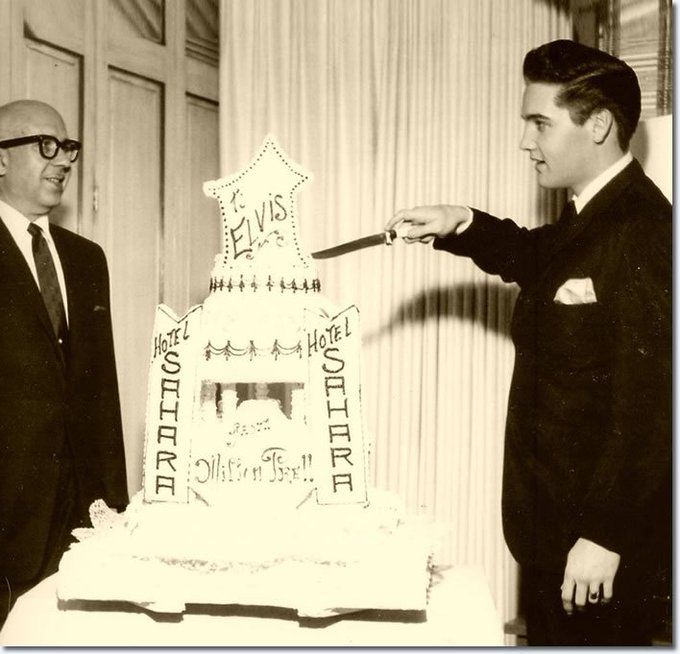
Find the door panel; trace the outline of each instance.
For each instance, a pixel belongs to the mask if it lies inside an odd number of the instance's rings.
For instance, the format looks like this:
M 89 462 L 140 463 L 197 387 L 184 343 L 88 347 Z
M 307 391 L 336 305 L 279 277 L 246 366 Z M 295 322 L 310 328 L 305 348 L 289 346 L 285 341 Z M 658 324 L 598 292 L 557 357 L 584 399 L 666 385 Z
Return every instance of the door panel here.
M 112 290 L 112 312 L 120 385 L 121 402 L 125 410 L 123 416 L 130 488 L 134 491 L 140 487 L 147 377 L 155 306 L 160 300 L 161 278 L 160 246 L 163 229 L 163 214 L 161 205 L 163 98 L 163 85 L 121 71 L 111 70 L 109 78 L 109 135 L 108 140 L 109 172 L 106 196 L 108 200 L 105 213 L 108 230 L 108 251 Z
M 86 19 L 86 15 L 84 3 L 92 0 L 24 0 L 24 31 L 27 36 L 33 39 L 56 45 L 74 52 L 84 52 L 84 43 Z
M 112 32 L 119 35 L 125 35 L 131 38 L 140 37 L 161 44 L 165 42 L 164 31 L 164 0 L 108 0 L 108 14 Z
M 217 136 L 218 110 L 217 105 L 189 96 L 187 100 L 187 139 L 189 150 L 188 162 L 189 234 L 190 245 L 189 258 L 189 306 L 201 303 L 207 294 L 213 258 L 221 249 L 219 204 L 213 199 L 206 197 L 202 190 L 203 181 L 215 179 L 219 173 L 219 145 Z

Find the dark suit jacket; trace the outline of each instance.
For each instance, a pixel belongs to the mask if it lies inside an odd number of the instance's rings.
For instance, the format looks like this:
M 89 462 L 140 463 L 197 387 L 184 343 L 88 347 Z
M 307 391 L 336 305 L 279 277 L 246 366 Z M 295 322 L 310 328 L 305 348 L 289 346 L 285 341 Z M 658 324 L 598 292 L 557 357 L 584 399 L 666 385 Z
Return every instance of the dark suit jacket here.
M 23 257 L 4 224 L 0 220 L 0 591 L 10 584 L 12 596 L 54 571 L 73 527 L 84 523 L 90 502 L 103 497 L 110 505 L 122 508 L 128 503 L 121 423 L 110 313 L 108 271 L 104 254 L 99 246 L 62 228 L 51 226 L 51 232 L 62 264 L 67 292 L 70 337 L 63 352 L 56 340 L 40 292 Z
M 623 562 L 653 562 L 671 545 L 671 341 L 672 213 L 670 204 L 643 172 L 637 161 L 633 161 L 589 202 L 571 227 L 559 223 L 530 230 L 475 210 L 472 225 L 460 235 L 435 240 L 434 247 L 470 257 L 484 270 L 519 284 L 521 290 L 515 306 L 511 329 L 516 355 L 507 415 L 503 489 L 503 519 L 505 536 L 512 553 L 521 564 L 563 571 L 568 551 L 581 536 L 620 554 Z M 562 284 L 573 278 L 591 278 L 597 301 L 589 304 L 557 304 L 553 298 Z

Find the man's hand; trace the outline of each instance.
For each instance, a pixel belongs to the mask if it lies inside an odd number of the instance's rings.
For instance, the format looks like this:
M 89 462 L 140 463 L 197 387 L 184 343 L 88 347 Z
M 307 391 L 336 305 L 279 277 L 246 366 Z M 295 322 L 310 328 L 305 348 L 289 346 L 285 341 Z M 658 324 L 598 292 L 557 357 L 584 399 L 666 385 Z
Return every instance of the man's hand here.
M 564 608 L 567 613 L 572 613 L 575 603 L 577 608 L 583 608 L 587 602 L 596 603 L 601 600 L 604 604 L 613 597 L 613 583 L 620 561 L 620 555 L 584 538 L 579 538 L 568 554 L 562 587 L 562 600 Z
M 419 241 L 424 243 L 428 243 L 433 240 L 435 236 L 443 237 L 453 232 L 460 225 L 469 220 L 471 213 L 467 207 L 446 205 L 416 207 L 411 209 L 398 211 L 386 225 L 384 230 L 389 230 L 400 224 L 412 226 L 403 237 L 405 241 L 410 243 Z

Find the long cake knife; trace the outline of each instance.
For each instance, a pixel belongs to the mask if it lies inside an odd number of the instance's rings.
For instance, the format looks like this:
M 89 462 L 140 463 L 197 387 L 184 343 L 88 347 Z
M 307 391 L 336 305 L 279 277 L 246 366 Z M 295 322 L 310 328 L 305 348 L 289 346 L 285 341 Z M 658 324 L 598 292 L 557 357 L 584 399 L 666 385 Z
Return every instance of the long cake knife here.
M 396 229 L 392 229 L 378 233 L 352 240 L 333 247 L 314 252 L 310 255 L 315 259 L 324 259 L 331 258 L 378 245 L 391 245 L 393 241 L 398 235 Z

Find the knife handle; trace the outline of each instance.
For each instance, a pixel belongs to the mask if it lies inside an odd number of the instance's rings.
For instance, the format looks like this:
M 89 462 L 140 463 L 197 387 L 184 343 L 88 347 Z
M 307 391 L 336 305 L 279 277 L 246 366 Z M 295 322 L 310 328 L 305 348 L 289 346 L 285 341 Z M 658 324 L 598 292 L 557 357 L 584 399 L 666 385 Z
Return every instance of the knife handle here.
M 404 220 L 397 224 L 395 228 L 385 232 L 385 241 L 387 245 L 391 245 L 393 241 L 399 238 L 403 239 L 408 233 L 413 225 L 409 221 Z

